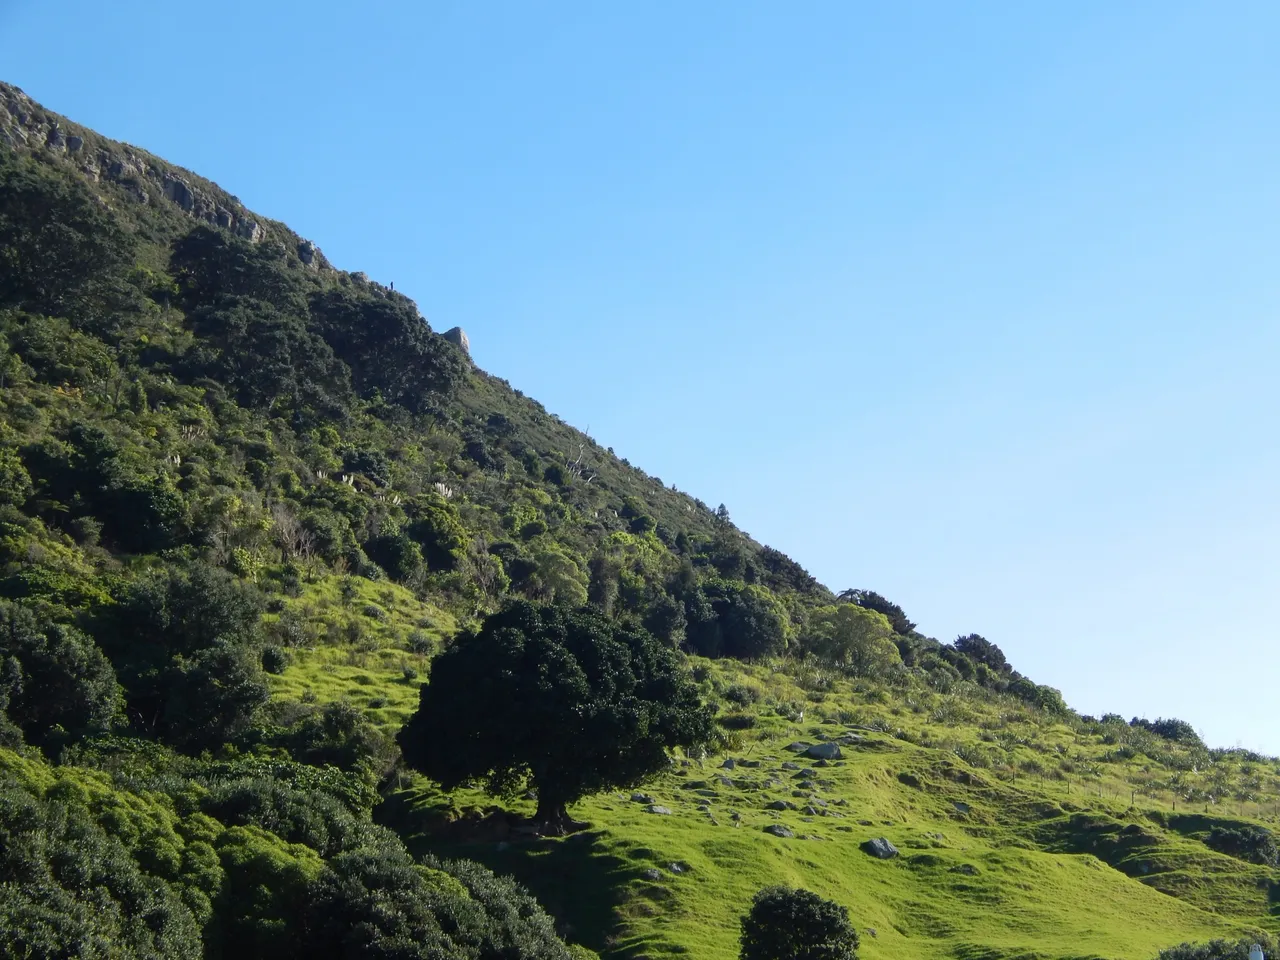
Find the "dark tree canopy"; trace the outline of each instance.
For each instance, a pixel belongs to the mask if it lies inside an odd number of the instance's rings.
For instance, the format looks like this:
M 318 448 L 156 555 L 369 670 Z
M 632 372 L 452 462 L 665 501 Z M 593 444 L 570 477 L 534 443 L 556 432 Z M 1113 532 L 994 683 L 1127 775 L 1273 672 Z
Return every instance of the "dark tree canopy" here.
M 954 644 L 955 649 L 977 663 L 984 664 L 991 669 L 999 673 L 1008 674 L 1012 672 L 1012 667 L 1008 662 L 1002 650 L 995 644 L 976 634 L 970 634 L 965 636 L 958 637 Z
M 460 354 L 432 332 L 411 301 L 398 295 L 385 298 L 361 296 L 348 290 L 331 290 L 311 298 L 313 327 L 350 369 L 355 389 L 364 397 L 378 391 L 386 401 L 416 412 L 428 409 L 432 396 L 449 393 L 465 375 L 465 363 Z
M 0 158 L 0 306 L 15 306 L 36 312 L 62 316 L 80 315 L 100 301 L 124 268 L 132 265 L 135 243 L 81 181 L 62 177 L 36 163 L 7 154 Z
M 122 708 L 120 689 L 109 661 L 91 639 L 74 628 L 59 624 L 41 623 L 33 612 L 17 604 L 0 602 L 0 664 L 8 662 L 8 668 L 0 671 L 0 685 L 5 687 L 8 714 L 30 742 L 39 742 L 58 726 L 70 734 L 103 729 L 110 725 Z
M 728 657 L 750 660 L 781 654 L 785 648 L 787 623 L 784 610 L 761 588 L 732 581 L 713 579 L 686 593 L 687 643 L 694 652 L 707 657 Z
M 854 960 L 859 943 L 859 936 L 845 908 L 810 891 L 776 887 L 761 889 L 754 898 L 751 909 L 742 921 L 740 960 Z
M 419 709 L 398 737 L 406 762 L 449 788 L 477 780 L 496 794 L 512 794 L 531 780 L 539 793 L 539 821 L 550 830 L 564 830 L 566 804 L 607 788 L 635 785 L 668 766 L 668 748 L 699 745 L 711 735 L 711 710 L 700 702 L 676 655 L 643 630 L 616 623 L 589 609 L 575 610 L 520 602 L 487 618 L 477 633 L 463 633 L 433 664 L 430 683 L 422 688 Z

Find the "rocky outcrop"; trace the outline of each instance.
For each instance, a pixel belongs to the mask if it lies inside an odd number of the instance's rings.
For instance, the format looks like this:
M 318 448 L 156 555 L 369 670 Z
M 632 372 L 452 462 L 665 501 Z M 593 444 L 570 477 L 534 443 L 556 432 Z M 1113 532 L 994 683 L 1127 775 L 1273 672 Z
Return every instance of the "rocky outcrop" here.
M 444 338 L 460 347 L 465 354 L 470 355 L 469 339 L 465 332 L 459 327 L 454 327 L 441 334 Z
M 0 143 L 16 150 L 46 151 L 75 164 L 90 182 L 115 184 L 131 202 L 145 204 L 162 199 L 175 205 L 190 217 L 227 230 L 255 244 L 268 236 L 267 226 L 231 196 L 210 183 L 133 148 L 97 136 L 44 109 L 18 88 L 0 81 Z M 316 245 L 304 240 L 298 244 L 299 259 L 314 269 L 332 269 Z

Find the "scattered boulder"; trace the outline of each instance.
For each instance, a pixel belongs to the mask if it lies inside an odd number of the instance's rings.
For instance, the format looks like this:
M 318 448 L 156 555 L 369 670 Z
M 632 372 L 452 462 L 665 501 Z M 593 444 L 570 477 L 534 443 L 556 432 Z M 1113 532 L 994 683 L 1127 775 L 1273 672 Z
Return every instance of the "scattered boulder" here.
M 630 801 L 643 804 L 652 804 L 654 801 L 652 797 L 647 794 L 640 792 L 633 792 L 630 797 Z
M 799 764 L 789 761 L 781 763 L 781 769 L 790 771 L 795 770 L 799 770 L 800 768 Z
M 648 881 L 654 882 L 662 880 L 663 875 L 659 870 L 655 868 L 646 868 L 641 874 L 642 878 Z
M 842 755 L 841 748 L 837 743 L 831 742 L 827 742 L 809 746 L 804 752 L 805 755 L 816 759 L 827 760 L 832 760 L 841 759 Z
M 967 814 L 970 812 L 971 808 L 969 804 L 963 802 L 955 801 L 953 805 L 956 811 L 961 814 Z
M 790 744 L 783 749 L 797 753 L 804 753 L 808 751 L 812 745 L 807 743 L 797 741 Z
M 687 872 L 691 869 L 688 865 L 682 862 L 673 862 L 668 865 L 668 869 L 673 873 L 678 874 L 682 874 Z
M 732 770 L 735 769 L 737 764 L 733 758 L 726 758 L 721 765 L 722 769 Z
M 766 833 L 783 838 L 793 838 L 795 833 L 783 824 L 771 824 L 763 828 Z
M 865 841 L 860 847 L 863 851 L 876 858 L 886 860 L 899 856 L 899 851 L 888 839 L 880 837 Z
M 671 815 L 673 811 L 669 808 L 658 804 L 650 804 L 646 809 L 647 813 L 658 815 Z
M 795 805 L 788 801 L 779 799 L 771 802 L 765 806 L 765 809 L 772 810 L 782 811 L 795 809 Z

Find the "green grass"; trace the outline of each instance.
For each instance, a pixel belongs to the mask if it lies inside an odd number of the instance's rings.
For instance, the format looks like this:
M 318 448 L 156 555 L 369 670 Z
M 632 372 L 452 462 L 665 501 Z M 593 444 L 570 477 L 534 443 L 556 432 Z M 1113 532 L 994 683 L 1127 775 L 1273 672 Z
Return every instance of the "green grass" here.
M 502 804 L 472 788 L 446 793 L 422 777 L 411 778 L 387 798 L 377 817 L 402 832 L 412 849 L 473 858 L 526 884 L 558 920 L 565 935 L 612 958 L 685 956 L 711 960 L 736 958 L 738 920 L 759 887 L 780 883 L 806 887 L 846 905 L 862 932 L 865 958 L 1147 958 L 1174 943 L 1278 929 L 1276 871 L 1216 853 L 1202 842 L 1213 825 L 1274 824 L 1279 782 L 1275 760 L 1171 744 L 1141 733 L 1047 715 L 1012 699 L 968 686 L 949 692 L 845 680 L 798 665 L 753 665 L 695 660 L 706 694 L 721 705 L 727 752 L 715 757 L 682 759 L 642 790 L 672 815 L 652 815 L 625 790 L 586 799 L 573 809 L 592 829 L 564 840 L 532 839 L 513 829 L 534 807 L 528 798 Z M 408 649 L 409 635 L 425 631 L 437 646 L 457 628 L 450 615 L 394 585 L 331 577 L 306 585 L 281 613 L 300 620 L 313 640 L 272 683 L 277 698 L 354 702 L 391 734 L 411 715 L 430 657 Z M 796 757 L 787 746 L 856 736 L 830 766 Z M 877 861 L 859 848 L 872 837 L 886 837 L 902 852 L 894 861 Z M 794 831 L 790 840 L 763 832 L 777 822 Z M 779 799 L 797 809 L 765 809 Z
M 873 684 L 836 682 L 814 699 L 792 677 L 760 667 L 706 662 L 709 689 L 751 686 L 761 700 L 732 712 L 756 715 L 756 726 L 738 733 L 728 755 L 739 761 L 734 770 L 721 770 L 722 757 L 682 762 L 643 790 L 673 814 L 651 815 L 625 791 L 584 800 L 572 812 L 593 824 L 589 833 L 563 840 L 522 840 L 506 833 L 495 802 L 472 790 L 445 796 L 421 778 L 392 797 L 380 813 L 417 849 L 476 859 L 527 884 L 574 938 L 612 958 L 687 956 L 708 960 L 736 958 L 738 920 L 759 887 L 777 883 L 808 887 L 847 906 L 863 934 L 863 956 L 870 958 L 1150 957 L 1169 944 L 1278 928 L 1272 911 L 1276 872 L 1213 852 L 1200 839 L 1223 815 L 1175 816 L 1158 796 L 1138 796 L 1134 780 L 1160 772 L 1149 758 L 1104 759 L 1112 744 L 1000 698 L 890 695 Z M 786 745 L 851 733 L 862 739 L 830 767 L 793 757 Z M 878 861 L 859 849 L 863 840 L 885 836 L 902 851 L 893 861 Z M 802 808 L 817 799 L 819 815 L 764 809 L 771 800 L 786 799 Z M 787 825 L 796 838 L 781 839 L 763 832 L 773 822 Z M 505 808 L 528 814 L 533 806 L 524 800 Z M 1039 773 L 1021 769 L 1036 757 Z

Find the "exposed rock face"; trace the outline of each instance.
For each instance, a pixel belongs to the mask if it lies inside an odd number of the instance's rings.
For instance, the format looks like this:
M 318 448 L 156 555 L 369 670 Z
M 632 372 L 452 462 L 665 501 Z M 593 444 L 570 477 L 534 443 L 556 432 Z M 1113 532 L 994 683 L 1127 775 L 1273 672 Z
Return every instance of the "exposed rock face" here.
M 469 356 L 470 352 L 469 345 L 469 339 L 465 332 L 459 327 L 453 327 L 447 331 L 442 335 L 445 339 L 457 345 Z
M 150 202 L 153 194 L 172 202 L 191 217 L 228 230 L 255 243 L 266 237 L 267 229 L 235 199 L 211 184 L 126 145 L 104 140 L 71 124 L 37 104 L 17 87 L 0 82 L 0 142 L 15 150 L 47 151 L 77 165 L 86 178 L 95 183 L 107 182 L 120 186 L 131 201 L 143 204 Z M 312 264 L 328 267 L 321 254 L 312 246 Z

